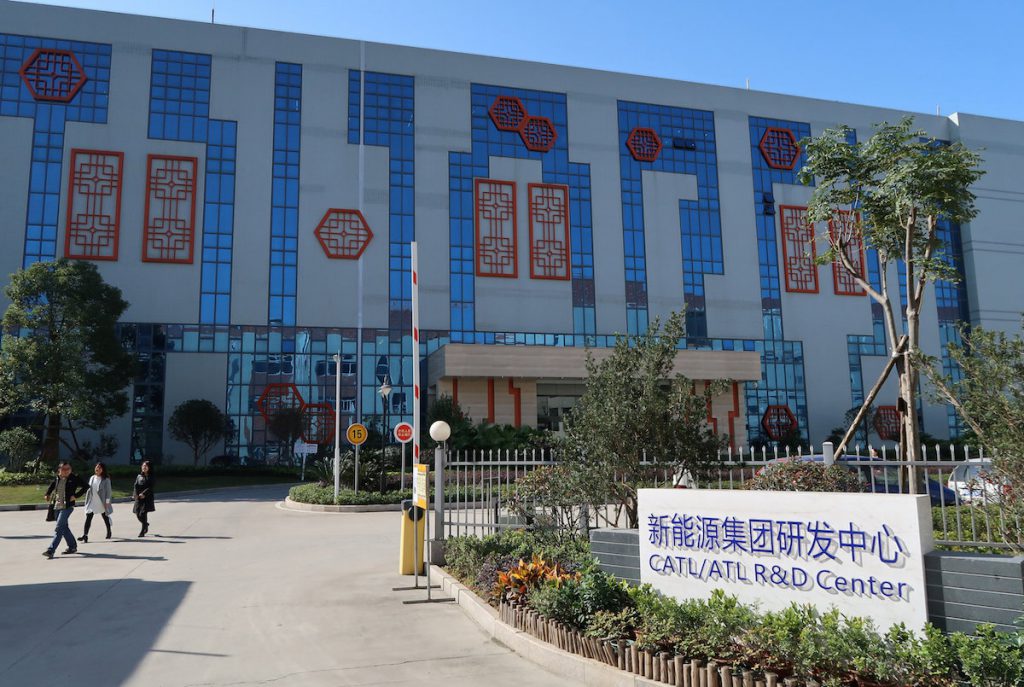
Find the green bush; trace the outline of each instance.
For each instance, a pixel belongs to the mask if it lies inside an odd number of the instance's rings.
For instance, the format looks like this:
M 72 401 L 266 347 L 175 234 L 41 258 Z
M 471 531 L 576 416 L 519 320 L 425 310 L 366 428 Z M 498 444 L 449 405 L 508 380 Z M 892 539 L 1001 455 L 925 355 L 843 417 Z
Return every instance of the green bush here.
M 964 675 L 968 678 L 972 687 L 1024 687 L 1024 630 L 1013 633 L 998 633 L 992 625 L 980 625 L 973 636 L 958 634 L 953 635 L 953 640 Z
M 498 570 L 506 570 L 520 560 L 530 561 L 535 555 L 570 572 L 578 570 L 591 559 L 588 542 L 581 539 L 556 539 L 543 532 L 508 529 L 486 537 L 465 536 L 449 538 L 446 542 L 445 556 L 447 569 L 463 583 L 486 595 L 490 593 Z
M 898 624 L 881 635 L 869 619 L 844 616 L 835 608 L 823 612 L 810 605 L 793 605 L 779 611 L 762 612 L 717 589 L 709 599 L 674 600 L 645 585 L 630 588 L 598 568 L 581 545 L 561 543 L 539 532 L 519 530 L 482 538 L 460 537 L 449 540 L 447 554 L 449 571 L 470 584 L 478 583 L 486 568 L 506 569 L 537 554 L 550 563 L 560 560 L 569 571 L 575 559 L 579 577 L 546 582 L 527 594 L 527 604 L 543 616 L 583 631 L 587 636 L 612 640 L 633 640 L 640 650 L 676 653 L 687 659 L 715 660 L 748 669 L 816 682 L 824 687 L 847 687 L 855 684 L 894 687 L 1024 687 L 1024 628 L 1015 633 L 1000 633 L 983 624 L 973 635 L 947 635 L 930 624 L 917 634 Z M 493 581 L 481 591 L 490 593 Z
M 16 472 L 9 472 L 4 469 L 0 469 L 0 487 L 5 486 L 14 486 L 44 484 L 48 483 L 52 477 L 46 473 Z
M 865 490 L 855 473 L 837 464 L 826 466 L 821 463 L 796 460 L 785 460 L 767 465 L 760 473 L 746 483 L 746 488 L 756 490 L 817 492 L 859 492 Z
M 26 427 L 15 427 L 0 432 L 0 454 L 6 455 L 10 472 L 21 472 L 28 463 L 38 456 L 40 444 L 38 436 Z
M 412 499 L 411 490 L 382 492 L 362 491 L 357 493 L 350 489 L 340 489 L 335 502 L 333 486 L 321 486 L 315 483 L 309 483 L 290 487 L 289 496 L 293 501 L 302 503 L 324 505 L 364 505 L 397 504 L 406 499 Z
M 610 611 L 599 611 L 595 613 L 585 633 L 589 637 L 612 641 L 623 639 L 632 639 L 640 622 L 640 618 L 635 608 L 627 607 L 616 612 Z
M 631 605 L 628 589 L 625 583 L 600 570 L 594 563 L 589 563 L 580 573 L 578 578 L 566 580 L 560 583 L 548 582 L 529 595 L 528 602 L 530 606 L 543 615 L 569 626 L 583 630 L 587 629 L 595 615 L 599 612 L 618 613 Z

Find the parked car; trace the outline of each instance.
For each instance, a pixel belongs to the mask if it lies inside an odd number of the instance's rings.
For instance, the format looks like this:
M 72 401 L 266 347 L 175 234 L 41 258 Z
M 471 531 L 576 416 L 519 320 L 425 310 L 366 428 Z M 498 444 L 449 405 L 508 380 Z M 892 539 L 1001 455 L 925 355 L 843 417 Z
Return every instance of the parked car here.
M 947 486 L 957 494 L 962 503 L 990 503 L 1009 491 L 1009 484 L 993 472 L 992 464 L 989 459 L 978 458 L 967 460 L 957 465 L 948 478 Z
M 865 486 L 867 491 L 874 493 L 902 493 L 900 469 L 894 462 L 866 456 L 845 455 L 837 458 L 835 463 L 857 473 L 860 482 Z M 958 504 L 956 492 L 934 479 L 924 479 L 924 470 L 918 470 L 918 492 L 928 494 L 932 506 L 954 505 Z M 810 462 L 824 462 L 824 455 L 806 455 L 775 459 L 768 464 L 796 460 Z

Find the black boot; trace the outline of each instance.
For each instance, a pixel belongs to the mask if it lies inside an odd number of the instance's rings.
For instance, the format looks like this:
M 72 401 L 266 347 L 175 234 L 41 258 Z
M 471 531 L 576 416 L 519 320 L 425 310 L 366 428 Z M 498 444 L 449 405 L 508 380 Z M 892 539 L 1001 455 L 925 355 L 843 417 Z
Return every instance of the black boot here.
M 80 542 L 87 543 L 88 543 L 88 535 L 84 534 L 76 539 Z

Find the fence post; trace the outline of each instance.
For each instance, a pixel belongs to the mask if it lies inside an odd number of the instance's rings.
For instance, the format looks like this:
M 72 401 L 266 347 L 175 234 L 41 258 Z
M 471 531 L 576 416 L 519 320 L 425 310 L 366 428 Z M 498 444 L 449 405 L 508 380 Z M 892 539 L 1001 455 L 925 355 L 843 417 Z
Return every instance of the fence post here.
M 832 466 L 835 462 L 834 448 L 832 442 L 823 442 L 822 446 L 823 462 L 825 466 Z

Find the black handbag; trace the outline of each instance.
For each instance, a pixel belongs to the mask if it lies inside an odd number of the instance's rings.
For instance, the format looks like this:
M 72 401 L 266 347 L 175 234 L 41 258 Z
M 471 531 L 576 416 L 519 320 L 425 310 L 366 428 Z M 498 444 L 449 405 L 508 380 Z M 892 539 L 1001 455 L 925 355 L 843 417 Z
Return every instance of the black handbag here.
M 54 506 L 55 505 L 51 502 L 48 507 L 47 511 L 46 520 L 48 522 L 56 521 L 56 516 Z

